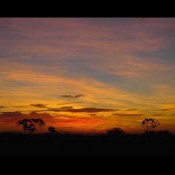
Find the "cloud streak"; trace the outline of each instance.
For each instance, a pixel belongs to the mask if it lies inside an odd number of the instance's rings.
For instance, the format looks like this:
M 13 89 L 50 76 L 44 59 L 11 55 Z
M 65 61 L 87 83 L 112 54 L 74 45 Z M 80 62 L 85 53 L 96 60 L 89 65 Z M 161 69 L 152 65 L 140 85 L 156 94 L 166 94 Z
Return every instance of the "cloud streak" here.
M 47 105 L 45 104 L 30 104 L 31 106 L 41 108 L 47 108 Z
M 138 109 L 126 109 L 128 110 L 124 110 L 127 111 L 136 111 Z
M 18 117 L 25 116 L 25 114 L 21 114 L 23 113 L 19 111 L 15 111 L 13 112 L 2 112 L 0 113 L 0 117 L 7 117 L 12 118 L 10 117 L 14 118 L 12 117 Z
M 71 95 L 60 95 L 60 97 L 67 98 L 77 98 L 85 96 L 85 95 L 80 94 L 78 95 L 73 95 L 75 96 Z
M 145 114 L 130 114 L 120 113 L 116 113 L 112 115 L 119 116 L 143 116 Z
M 115 111 L 114 109 L 100 108 L 93 108 L 95 107 L 87 108 L 83 108 L 75 109 L 72 107 L 64 107 L 60 108 L 49 108 L 45 111 L 61 112 L 65 112 L 78 113 L 91 113 L 106 112 L 110 112 Z
M 175 110 L 175 108 L 168 108 L 166 109 L 162 109 L 159 111 L 166 111 L 164 112 L 169 111 Z
M 154 114 L 151 116 L 161 116 L 161 114 Z

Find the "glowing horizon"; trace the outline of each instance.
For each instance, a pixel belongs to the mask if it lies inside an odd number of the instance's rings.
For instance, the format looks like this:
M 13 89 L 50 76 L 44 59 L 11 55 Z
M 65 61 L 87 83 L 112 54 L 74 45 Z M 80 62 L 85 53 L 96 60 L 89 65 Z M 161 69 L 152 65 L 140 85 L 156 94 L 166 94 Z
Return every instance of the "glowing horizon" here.
M 15 125 L 18 119 L 34 117 L 43 119 L 46 123 L 45 131 L 48 126 L 52 126 L 61 132 L 101 133 L 111 128 L 118 127 L 123 129 L 127 132 L 144 132 L 140 122 L 145 118 L 154 118 L 160 120 L 160 125 L 154 130 L 168 130 L 175 133 L 175 41 L 175 18 L 146 18 L 142 19 L 138 18 L 0 18 L 0 132 L 12 131 L 17 132 L 23 130 Z

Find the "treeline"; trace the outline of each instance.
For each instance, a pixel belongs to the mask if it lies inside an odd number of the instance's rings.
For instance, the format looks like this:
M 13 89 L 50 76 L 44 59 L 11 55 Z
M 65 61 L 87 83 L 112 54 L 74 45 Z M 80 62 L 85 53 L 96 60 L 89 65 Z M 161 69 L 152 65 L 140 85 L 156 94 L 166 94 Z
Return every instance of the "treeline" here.
M 43 130 L 41 129 L 45 126 L 45 122 L 41 119 L 37 119 L 31 118 L 33 119 L 27 119 L 19 120 L 16 124 L 17 128 L 18 126 L 22 126 L 23 130 L 25 134 L 31 134 L 35 132 L 38 129 Z M 152 129 L 153 129 L 160 125 L 160 122 L 158 120 L 151 118 L 145 118 L 141 123 L 141 125 L 144 129 L 144 133 L 153 133 Z M 122 136 L 126 135 L 126 132 L 121 128 L 111 128 L 106 131 L 106 134 L 109 136 L 115 135 Z M 53 134 L 58 134 L 57 130 L 53 126 L 49 126 L 47 129 L 48 133 Z M 167 130 L 162 130 L 157 132 L 157 133 L 166 135 L 168 134 L 172 134 Z

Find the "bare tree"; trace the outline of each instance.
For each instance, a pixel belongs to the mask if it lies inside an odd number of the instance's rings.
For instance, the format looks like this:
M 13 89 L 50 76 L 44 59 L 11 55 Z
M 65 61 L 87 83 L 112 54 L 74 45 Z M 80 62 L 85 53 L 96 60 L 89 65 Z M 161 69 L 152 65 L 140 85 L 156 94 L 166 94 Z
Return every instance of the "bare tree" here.
M 151 118 L 147 118 L 143 120 L 142 123 L 142 127 L 145 128 L 145 132 L 148 132 L 152 129 L 158 126 L 159 124 L 160 126 L 160 122 L 158 120 Z

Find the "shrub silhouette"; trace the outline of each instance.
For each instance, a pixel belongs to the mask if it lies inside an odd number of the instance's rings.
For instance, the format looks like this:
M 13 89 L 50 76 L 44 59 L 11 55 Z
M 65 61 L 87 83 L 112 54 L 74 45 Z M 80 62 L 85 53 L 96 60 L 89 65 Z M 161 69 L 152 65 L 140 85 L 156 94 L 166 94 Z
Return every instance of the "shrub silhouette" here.
M 120 128 L 114 128 L 107 130 L 107 134 L 106 132 L 107 136 L 124 136 L 126 134 L 124 130 Z
M 166 130 L 160 130 L 156 132 L 161 136 L 167 136 L 165 137 L 169 136 L 173 136 L 173 135 L 170 131 Z
M 56 129 L 53 127 L 48 127 L 48 132 L 51 134 L 55 134 L 56 133 Z
M 25 134 L 32 134 L 36 129 L 37 124 L 41 129 L 45 124 L 45 122 L 41 119 L 22 119 L 24 120 L 20 120 L 17 122 L 17 126 L 18 126 L 22 125 L 23 127 L 23 131 L 24 129 Z
M 160 122 L 158 120 L 151 118 L 147 118 L 143 120 L 142 123 L 142 127 L 145 128 L 145 132 L 148 132 L 152 129 L 158 126 L 159 124 L 160 126 Z

